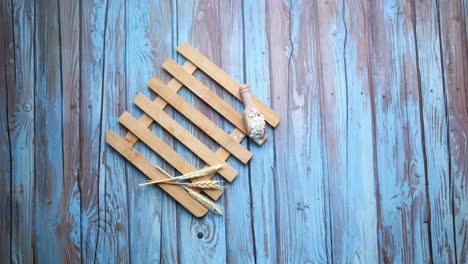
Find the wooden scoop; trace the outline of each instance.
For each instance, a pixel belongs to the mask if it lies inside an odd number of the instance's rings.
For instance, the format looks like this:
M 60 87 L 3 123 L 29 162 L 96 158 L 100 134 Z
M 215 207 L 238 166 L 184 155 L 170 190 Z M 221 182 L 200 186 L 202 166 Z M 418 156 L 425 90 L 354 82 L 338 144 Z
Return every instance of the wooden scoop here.
M 248 118 L 249 114 L 253 111 L 259 114 L 260 115 L 262 115 L 262 113 L 258 107 L 256 107 L 253 101 L 253 96 L 251 92 L 250 85 L 246 84 L 242 84 L 241 86 L 240 84 L 240 93 L 242 100 L 244 104 L 243 120 L 246 128 L 249 133 L 247 136 L 251 137 L 250 136 L 251 133 L 248 122 Z M 253 139 L 258 145 L 262 144 L 265 140 L 267 136 L 265 126 L 265 124 L 263 128 L 264 133 L 262 137 L 258 139 L 257 140 Z

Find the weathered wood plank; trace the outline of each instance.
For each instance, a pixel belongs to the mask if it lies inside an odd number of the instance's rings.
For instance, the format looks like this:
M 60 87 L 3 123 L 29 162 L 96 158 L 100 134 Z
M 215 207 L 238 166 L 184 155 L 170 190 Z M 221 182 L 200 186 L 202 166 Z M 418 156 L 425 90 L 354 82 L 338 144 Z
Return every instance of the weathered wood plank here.
M 61 243 L 64 248 L 63 256 L 67 262 L 81 262 L 81 189 L 79 184 L 80 170 L 80 111 L 81 107 L 80 98 L 81 83 L 80 78 L 81 65 L 79 60 L 80 54 L 80 6 L 79 2 L 71 0 L 59 1 L 59 17 L 61 66 L 62 98 L 62 123 L 63 149 L 63 179 L 60 204 L 61 215 L 62 221 L 66 223 L 64 231 L 70 234 L 65 236 L 61 239 Z M 67 248 L 72 246 L 76 247 L 76 251 L 68 253 Z M 71 253 L 76 255 L 67 255 Z
M 230 158 L 230 163 L 235 167 L 239 174 L 236 180 L 229 184 L 223 196 L 225 196 L 225 218 L 229 228 L 226 229 L 226 246 L 227 262 L 232 263 L 255 263 L 255 247 L 253 241 L 251 191 L 257 191 L 249 186 L 249 168 L 236 160 Z M 220 61 L 217 62 L 224 71 L 234 79 L 240 82 L 245 82 L 245 68 L 244 51 L 243 6 L 242 1 L 219 1 L 218 7 L 219 15 L 219 37 Z M 243 104 L 226 92 L 224 88 L 217 86 L 215 92 L 226 102 L 234 107 L 239 112 L 243 112 Z M 231 123 L 238 129 L 248 134 L 241 126 L 220 119 L 218 123 L 226 132 L 232 130 Z M 244 140 L 244 146 L 255 145 L 254 141 Z M 242 255 L 237 253 L 242 251 Z
M 123 132 L 116 118 L 127 108 L 126 104 L 125 67 L 125 7 L 123 2 L 109 0 L 106 5 L 106 10 L 104 31 L 103 54 L 102 104 L 101 115 L 102 115 L 99 147 L 100 145 L 99 188 L 99 231 L 95 258 L 97 262 L 125 263 L 129 262 L 130 245 L 128 220 L 127 179 L 126 161 L 106 143 L 105 138 L 106 132 L 110 129 Z
M 81 73 L 80 122 L 81 131 L 80 132 L 80 170 L 79 185 L 82 191 L 81 194 L 81 255 L 84 263 L 95 263 L 97 254 L 97 247 L 100 233 L 104 228 L 104 223 L 105 213 L 99 208 L 99 173 L 101 165 L 100 152 L 101 154 L 101 125 L 103 105 L 103 94 L 104 90 L 103 83 L 104 71 L 103 73 L 104 53 L 104 33 L 106 30 L 107 0 L 86 0 L 81 2 L 80 25 L 81 29 L 80 38 L 80 43 L 81 49 L 80 58 L 82 67 L 80 69 Z
M 368 14 L 369 10 L 365 1 L 344 1 L 342 7 L 339 1 L 337 7 L 343 20 L 345 33 L 344 40 L 344 71 L 346 78 L 346 95 L 347 107 L 346 111 L 347 163 L 347 179 L 343 182 L 347 189 L 347 199 L 340 201 L 346 209 L 344 223 L 343 229 L 344 233 L 340 240 L 346 242 L 343 246 L 343 254 L 341 258 L 343 262 L 378 263 L 377 222 L 377 200 L 375 180 L 375 152 L 372 113 L 373 109 L 371 104 L 373 95 L 370 84 L 370 71 L 369 67 L 370 57 Z M 330 185 L 329 193 L 337 193 Z M 338 258 L 334 256 L 334 261 L 340 262 Z
M 11 196 L 12 192 L 11 188 L 12 172 L 11 164 L 12 158 L 9 123 L 8 94 L 14 92 L 15 86 L 15 48 L 13 36 L 13 9 L 11 1 L 2 1 L 0 4 L 0 22 L 2 26 L 2 30 L 0 30 L 0 73 L 4 73 L 0 78 L 0 170 L 0 204 L 2 204 L 0 211 L 0 233 L 3 234 L 0 243 L 0 263 L 7 263 L 12 261 L 11 256 L 12 220 L 11 210 L 12 210 Z
M 319 39 L 318 48 L 320 71 L 320 79 L 321 121 L 323 125 L 322 132 L 325 140 L 324 153 L 325 164 L 329 183 L 328 190 L 330 199 L 329 203 L 331 219 L 331 237 L 333 245 L 332 250 L 333 261 L 337 263 L 348 263 L 354 261 L 356 255 L 365 255 L 358 250 L 363 242 L 360 237 L 353 237 L 354 246 L 349 244 L 351 230 L 348 221 L 349 209 L 347 205 L 349 199 L 356 197 L 350 197 L 349 190 L 354 188 L 354 183 L 348 186 L 349 179 L 353 177 L 349 171 L 348 150 L 348 121 L 348 86 L 347 82 L 345 50 L 346 46 L 347 30 L 343 17 L 343 2 L 336 0 L 325 2 L 317 2 L 317 20 L 312 19 L 310 23 L 317 25 L 318 29 L 315 36 Z M 301 72 L 301 77 L 306 76 L 307 72 Z M 351 254 L 347 250 L 351 250 Z
M 267 18 L 269 22 L 267 31 L 270 50 L 270 71 L 273 101 L 272 108 L 281 115 L 282 124 L 275 129 L 275 161 L 276 217 L 276 228 L 278 243 L 278 262 L 292 263 L 296 262 L 300 263 L 313 262 L 323 263 L 332 261 L 330 256 L 331 242 L 329 233 L 328 212 L 328 199 L 325 192 L 327 185 L 324 163 L 322 156 L 322 128 L 320 117 L 320 74 L 318 54 L 316 25 L 313 20 L 318 15 L 314 2 L 298 2 L 292 1 L 289 6 L 287 2 L 276 3 L 273 5 L 267 4 Z
M 152 118 L 178 140 L 198 156 L 202 160 L 211 166 L 222 164 L 221 165 L 225 166 L 218 171 L 227 180 L 231 182 L 237 174 L 237 171 L 224 161 L 216 157 L 216 154 L 178 123 L 163 111 L 154 106 L 152 102 L 142 94 L 139 94 L 134 100 L 135 104 L 141 108 L 146 114 Z M 175 168 L 177 167 L 176 162 L 170 160 L 176 158 L 172 156 L 171 157 L 168 156 L 163 158 Z M 196 170 L 196 167 L 191 166 L 192 171 Z M 186 173 L 191 172 L 184 170 L 179 172 Z M 163 156 L 162 152 L 159 156 Z
M 452 199 L 450 194 L 449 177 L 448 128 L 442 66 L 440 44 L 440 37 L 437 5 L 437 1 L 415 1 L 415 16 L 418 57 L 418 66 L 420 74 L 420 88 L 422 101 L 422 111 L 425 153 L 427 165 L 427 187 L 429 200 L 427 205 L 430 209 L 427 216 L 427 221 L 430 221 L 432 256 L 433 263 L 454 263 L 455 251 L 453 228 L 453 213 L 451 209 Z
M 379 262 L 406 262 L 425 263 L 430 261 L 428 226 L 425 220 L 426 211 L 425 176 L 425 164 L 422 145 L 421 116 L 419 88 L 413 18 L 414 11 L 411 1 L 390 1 L 383 3 L 371 1 L 368 9 L 369 25 L 371 36 L 370 47 L 380 47 L 370 49 L 372 80 L 374 97 L 376 146 L 377 150 L 378 219 Z
M 454 244 L 456 255 L 449 260 L 459 263 L 466 263 L 468 259 L 468 158 L 468 87 L 468 78 L 466 74 L 468 71 L 468 57 L 466 33 L 464 26 L 462 6 L 459 1 L 440 1 L 439 6 L 442 52 L 442 60 L 446 96 L 449 131 L 450 177 L 451 180 L 446 187 L 452 190 L 448 192 L 452 197 L 442 197 L 445 199 L 452 199 L 452 208 L 454 216 L 453 227 L 455 238 Z
M 226 255 L 225 222 L 224 217 L 220 217 L 212 214 L 208 214 L 202 219 L 196 219 L 187 213 L 178 211 L 178 244 L 179 252 L 178 261 L 181 263 L 223 263 L 226 261 Z M 203 0 L 199 1 L 176 1 L 177 5 L 177 41 L 174 45 L 184 42 L 188 42 L 195 47 L 200 48 L 203 53 L 216 61 L 220 60 L 219 49 L 219 34 L 220 30 L 219 26 L 218 1 L 208 0 Z M 180 95 L 215 122 L 217 117 L 212 109 L 208 106 L 204 104 L 199 99 L 186 89 L 182 89 L 179 93 Z M 208 141 L 205 134 L 180 114 L 174 111 L 174 119 L 176 120 L 209 147 L 214 147 L 214 144 Z M 202 167 L 198 160 L 189 150 L 177 143 L 176 146 L 176 151 L 192 164 L 198 167 Z M 203 83 L 213 90 L 215 86 L 211 84 L 205 76 L 196 75 Z M 217 201 L 223 208 L 224 195 Z M 182 57 L 178 56 L 177 63 L 182 64 L 183 62 Z
M 250 167 L 250 175 L 249 175 L 251 190 L 251 202 L 253 237 L 255 249 L 255 261 L 258 263 L 278 263 L 277 254 L 277 235 L 275 231 L 276 221 L 275 217 L 276 207 L 275 195 L 274 152 L 274 138 L 276 135 L 271 129 L 266 130 L 270 137 L 261 147 L 254 144 L 250 144 L 250 149 L 255 155 L 249 163 Z M 270 53 L 267 35 L 267 18 L 266 9 L 267 1 L 245 1 L 243 6 L 244 42 L 245 64 L 245 82 L 251 85 L 252 90 L 259 100 L 268 105 L 272 102 L 270 86 Z
M 65 177 L 64 168 L 65 164 L 64 153 L 65 148 L 62 128 L 64 119 L 63 108 L 63 86 L 61 45 L 62 41 L 61 37 L 60 10 L 57 2 L 47 1 L 38 1 L 36 8 L 38 12 L 37 29 L 37 51 L 36 55 L 37 65 L 37 80 L 35 96 L 36 111 L 35 116 L 35 140 L 36 144 L 35 155 L 35 185 L 36 189 L 35 196 L 35 235 L 37 236 L 36 255 L 37 261 L 49 263 L 56 262 L 65 262 L 76 263 L 80 262 L 80 231 L 79 206 L 79 195 L 73 195 L 73 187 L 76 182 L 76 177 Z
M 11 236 L 11 262 L 16 263 L 29 263 L 33 262 L 35 244 L 34 227 L 34 154 L 35 147 L 34 140 L 34 126 L 35 104 L 34 100 L 35 82 L 35 54 L 36 50 L 35 41 L 35 24 L 36 16 L 34 2 L 19 1 L 12 7 L 13 21 L 13 37 L 15 75 L 15 86 L 8 89 L 8 114 L 11 149 L 11 201 L 12 205 L 11 214 L 12 231 Z
M 149 93 L 146 83 L 153 75 L 168 79 L 161 65 L 167 57 L 172 55 L 174 50 L 173 38 L 174 34 L 172 26 L 173 14 L 171 0 L 153 1 L 140 0 L 138 1 L 126 1 L 126 70 L 127 110 L 132 113 L 142 121 L 149 121 L 146 126 L 171 146 L 173 142 L 169 135 L 156 126 L 151 126 L 152 119 L 140 114 L 139 110 L 132 102 L 133 98 L 140 92 Z M 156 187 L 148 188 L 143 188 L 136 186 L 147 178 L 138 171 L 130 163 L 127 167 L 128 179 L 129 218 L 130 250 L 130 262 L 139 263 L 164 262 L 163 259 L 168 262 L 177 262 L 177 237 L 176 214 L 177 202 Z M 127 133 L 125 139 L 137 149 L 150 161 L 160 166 L 173 176 L 174 171 L 171 167 L 166 165 L 164 161 L 141 143 L 135 145 L 136 137 L 130 137 L 131 133 Z

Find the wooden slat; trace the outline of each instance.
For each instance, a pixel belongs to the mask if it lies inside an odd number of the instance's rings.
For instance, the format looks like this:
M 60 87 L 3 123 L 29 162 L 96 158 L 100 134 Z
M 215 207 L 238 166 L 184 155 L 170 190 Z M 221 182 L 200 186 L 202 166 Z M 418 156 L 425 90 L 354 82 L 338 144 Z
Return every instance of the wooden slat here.
M 34 171 L 35 178 L 34 185 L 35 202 L 34 239 L 34 261 L 48 263 L 75 263 L 80 262 L 80 204 L 69 201 L 80 201 L 80 195 L 76 188 L 78 174 L 73 171 L 79 163 L 78 158 L 77 140 L 71 143 L 73 137 L 77 138 L 76 132 L 68 133 L 70 128 L 78 128 L 77 119 L 80 114 L 71 117 L 73 110 L 79 111 L 79 99 L 70 94 L 75 92 L 77 87 L 70 87 L 74 83 L 79 83 L 77 76 L 71 77 L 79 69 L 78 60 L 73 62 L 68 60 L 77 50 L 70 41 L 70 35 L 64 33 L 74 19 L 72 14 L 68 14 L 68 21 L 60 23 L 60 10 L 58 2 L 39 0 L 36 4 L 37 17 L 35 26 L 39 29 L 35 35 L 36 51 L 38 55 L 35 60 L 38 77 L 34 86 L 36 90 L 34 97 L 37 103 L 35 107 L 31 105 L 30 110 L 34 107 L 34 142 L 35 146 Z M 61 42 L 67 47 L 67 52 L 60 53 Z M 69 107 L 69 101 L 73 101 L 74 107 Z M 61 5 L 70 7 L 64 0 Z M 74 65 L 72 71 L 67 65 Z M 61 35 L 62 25 L 65 30 Z M 24 85 L 19 81 L 19 88 Z M 64 171 L 65 167 L 72 171 Z M 66 152 L 68 160 L 64 159 Z M 67 241 L 66 247 L 62 242 Z M 74 95 L 79 96 L 79 92 Z
M 97 221 L 103 221 L 103 215 L 108 216 L 105 221 L 106 228 L 99 228 L 96 241 L 91 244 L 96 244 L 96 250 L 93 250 L 96 262 L 120 262 L 127 263 L 131 261 L 127 250 L 131 245 L 131 235 L 129 231 L 130 224 L 129 219 L 128 195 L 132 195 L 129 191 L 126 178 L 134 176 L 127 170 L 128 162 L 121 158 L 117 152 L 110 151 L 105 143 L 105 136 L 108 130 L 119 131 L 120 127 L 116 119 L 127 107 L 128 93 L 127 89 L 125 45 L 120 44 L 126 41 L 125 18 L 125 9 L 126 3 L 115 1 L 108 1 L 104 12 L 106 13 L 103 17 L 106 21 L 103 29 L 104 39 L 100 39 L 99 32 L 91 37 L 96 37 L 103 46 L 102 68 L 96 68 L 89 74 L 94 75 L 102 72 L 101 83 L 97 84 L 101 93 L 102 106 L 100 113 L 102 118 L 99 130 L 99 142 L 91 146 L 99 149 L 99 171 L 97 191 L 97 207 L 100 213 Z M 82 64 L 82 68 L 87 68 L 88 64 Z M 87 126 L 82 126 L 82 130 L 86 130 Z M 111 255 L 107 252 L 117 252 Z
M 243 122 L 242 115 L 221 98 L 219 97 L 197 79 L 186 71 L 174 61 L 169 58 L 163 63 L 163 68 L 169 72 L 173 76 L 204 101 L 211 107 L 224 117 L 236 127 L 240 130 L 245 134 L 249 133 L 248 132 Z
M 343 5 L 342 0 L 331 0 L 327 2 L 317 2 L 316 7 L 318 12 L 310 20 L 312 25 L 316 25 L 315 38 L 319 40 L 315 50 L 318 58 L 318 71 L 297 69 L 295 75 L 304 80 L 308 77 L 309 72 L 321 72 L 318 84 L 322 93 L 321 100 L 304 99 L 296 100 L 296 103 L 311 101 L 320 108 L 320 116 L 323 121 L 323 146 L 324 168 L 327 172 L 328 187 L 332 192 L 328 203 L 330 218 L 332 248 L 331 253 L 334 263 L 350 262 L 350 256 L 355 255 L 359 256 L 360 261 L 367 263 L 378 263 L 378 249 L 376 243 L 378 230 L 369 228 L 369 226 L 377 226 L 377 210 L 375 192 L 375 173 L 373 164 L 372 133 L 371 98 L 365 98 L 368 94 L 368 71 L 367 67 L 368 55 L 366 16 L 353 8 L 360 6 L 364 9 L 365 5 L 349 4 L 350 12 L 354 13 L 352 20 L 348 18 L 339 7 Z M 297 58 L 307 57 L 308 49 L 300 43 L 298 47 Z M 344 33 L 346 28 L 345 22 L 348 26 L 348 49 L 345 43 Z M 351 122 L 348 118 L 348 113 L 358 112 Z M 351 218 L 346 216 L 359 212 Z M 315 89 L 310 89 L 309 94 L 313 94 Z M 345 23 L 334 23 L 343 19 Z M 295 85 L 296 89 L 304 89 L 298 85 Z M 299 91 L 291 89 L 290 92 L 299 93 Z M 304 125 L 309 126 L 308 122 L 300 122 Z M 349 185 L 351 181 L 359 184 Z M 358 30 L 355 26 L 362 26 Z M 348 201 L 361 201 L 358 203 Z M 353 240 L 352 244 L 346 243 Z M 297 104 L 292 107 L 297 108 Z
M 9 116 L 8 104 L 9 92 L 15 90 L 15 47 L 12 45 L 14 37 L 13 14 L 13 3 L 9 1 L 2 1 L 0 4 L 0 22 L 2 25 L 2 30 L 0 30 L 0 72 L 4 73 L 0 78 L 0 113 L 0 158 L 0 173 L 1 177 L 0 192 L 0 200 L 3 210 L 0 210 L 0 232 L 2 236 L 0 243 L 0 263 L 8 263 L 13 262 L 11 256 L 13 243 L 12 242 L 12 230 L 13 225 L 18 226 L 19 222 L 12 224 L 12 219 L 18 220 L 18 218 L 13 218 L 12 211 L 12 201 L 16 201 L 13 195 L 12 182 L 13 173 L 12 168 L 12 161 L 19 158 L 21 164 L 24 157 L 13 156 L 12 139 L 12 134 L 9 125 L 13 124 L 8 122 L 17 120 Z M 26 129 L 22 126 L 17 127 L 23 133 L 27 133 Z M 31 144 L 33 144 L 35 134 L 31 134 Z M 34 124 L 33 115 L 31 115 L 30 124 Z M 28 214 L 30 210 L 24 210 L 23 213 Z M 35 189 L 31 181 L 31 190 Z M 23 164 L 26 170 L 28 164 Z M 28 201 L 32 206 L 34 201 Z M 35 65 L 33 59 L 31 64 Z M 7 61 L 11 63 L 2 63 Z M 32 86 L 28 89 L 34 89 Z M 32 126 L 31 130 L 35 131 Z M 28 232 L 24 229 L 23 232 Z M 19 230 L 15 232 L 19 233 Z
M 215 152 L 215 153 L 218 158 L 222 160 L 226 160 L 229 158 L 230 154 L 228 151 L 221 147 Z M 234 138 L 237 142 L 241 142 L 245 136 L 241 131 L 235 128 L 230 134 L 230 136 Z M 209 196 L 215 200 L 216 200 L 220 197 L 223 192 L 223 190 L 205 190 L 204 192 L 208 194 Z M 211 174 L 203 177 L 198 178 L 194 179 L 194 181 L 198 181 L 209 180 L 216 174 Z
M 440 181 L 435 181 L 431 184 L 441 184 L 442 193 L 434 194 L 434 199 L 439 199 L 433 214 L 433 223 L 437 223 L 437 242 L 438 248 L 444 247 L 437 252 L 439 259 L 434 256 L 434 263 L 454 262 L 459 263 L 468 263 L 468 139 L 468 56 L 467 41 L 464 20 L 466 16 L 466 11 L 460 1 L 443 0 L 438 2 L 439 14 L 442 65 L 445 88 L 447 116 L 449 132 L 448 136 L 449 174 Z M 450 237 L 450 219 L 449 206 L 451 206 L 452 222 L 452 227 L 454 238 Z M 440 222 L 435 222 L 436 218 Z
M 125 111 L 119 118 L 119 122 L 142 141 L 155 152 L 181 173 L 186 173 L 197 170 L 197 168 L 193 166 L 180 156 L 168 145 L 161 139 L 132 116 L 129 112 Z
M 231 78 L 231 77 L 215 64 L 208 59 L 203 55 L 186 43 L 182 43 L 177 47 L 177 51 L 179 52 L 219 84 L 223 87 L 234 96 L 240 100 L 241 100 L 239 89 L 240 84 Z M 264 115 L 266 120 L 271 126 L 276 127 L 280 120 L 279 115 L 276 113 L 257 98 L 254 96 L 254 102 L 260 109 Z
M 118 135 L 113 130 L 109 130 L 106 135 L 106 142 L 110 145 L 136 167 L 152 180 L 161 180 L 169 178 L 162 173 L 149 161 L 140 153 L 136 150 L 125 140 Z M 194 215 L 198 217 L 202 217 L 207 213 L 207 209 L 198 202 L 179 186 L 166 184 L 160 184 L 159 186 L 178 202 Z
M 166 86 L 162 81 L 155 77 L 154 77 L 148 82 L 148 86 L 151 88 L 152 87 L 160 87 L 162 90 Z M 258 141 L 254 141 L 256 144 L 261 145 L 263 144 L 268 137 L 268 135 L 266 134 Z M 244 128 L 244 132 L 240 131 L 245 135 L 246 135 L 245 130 Z M 171 80 L 176 80 L 175 78 Z M 218 99 L 222 100 L 221 98 Z M 244 125 L 241 126 L 245 127 Z M 238 134 L 236 133 L 235 133 L 236 135 Z M 242 115 L 241 118 L 242 120 Z M 240 141 L 239 142 L 240 144 Z
M 164 36 L 170 36 L 173 29 L 172 25 L 174 12 L 166 12 L 171 8 L 172 2 L 164 1 L 126 1 L 126 41 L 125 45 L 126 63 L 126 71 L 127 111 L 131 112 L 137 108 L 131 105 L 134 96 L 143 89 L 147 89 L 145 84 L 154 75 L 161 75 L 165 71 L 160 66 L 169 55 L 173 54 L 174 45 L 172 39 Z M 129 208 L 129 230 L 131 245 L 129 252 L 129 263 L 150 263 L 156 260 L 167 263 L 177 262 L 177 203 L 169 196 L 161 195 L 162 191 L 156 186 L 147 186 L 150 188 L 143 188 L 138 186 L 142 181 L 141 174 L 127 161 L 127 184 L 129 192 L 128 200 Z M 150 148 L 141 148 L 140 153 L 154 164 L 161 164 L 161 160 Z M 159 134 L 160 130 L 153 130 L 150 125 L 150 129 L 164 140 L 167 144 L 171 145 L 172 141 L 169 135 Z M 168 165 L 162 166 L 170 175 L 174 175 L 174 170 Z M 135 117 L 140 118 L 142 114 L 135 113 Z M 147 250 L 151 248 L 156 248 L 159 250 Z M 113 116 L 115 120 L 119 116 Z
M 179 90 L 182 86 L 182 84 L 174 78 L 167 84 L 167 87 L 175 92 L 179 91 Z M 194 65 L 188 61 L 184 64 L 183 69 L 190 74 L 192 74 L 197 69 L 195 65 Z M 142 124 L 148 127 L 152 124 L 153 120 L 145 114 L 142 114 L 142 115 L 139 120 Z M 138 140 L 138 138 L 130 132 L 128 132 L 125 136 L 125 140 L 131 144 L 134 145 Z M 162 109 L 164 109 L 164 108 L 167 104 L 162 98 L 158 97 L 154 100 L 155 105 Z M 155 81 L 153 77 L 149 82 L 148 84 Z
M 246 166 L 242 166 L 238 168 L 240 176 L 229 190 L 228 196 L 224 200 L 224 209 L 227 226 L 226 231 L 226 239 L 228 247 L 226 252 L 227 256 L 227 262 L 234 263 L 259 263 L 258 255 L 255 253 L 258 245 L 254 241 L 254 233 L 252 212 L 252 208 L 258 205 L 253 206 L 251 193 L 259 191 L 257 186 L 249 185 L 250 176 L 246 176 L 252 172 L 256 177 L 259 172 L 252 171 Z M 231 30 L 223 30 L 215 33 L 219 35 L 219 52 L 222 56 L 220 60 L 213 59 L 221 62 L 220 66 L 228 73 L 232 76 L 236 76 L 239 80 L 244 80 L 246 65 L 244 57 L 238 54 L 245 54 L 243 49 L 250 49 L 250 44 L 247 48 L 244 44 L 244 40 L 245 28 L 243 31 L 243 23 L 244 14 L 242 8 L 247 1 L 219 1 L 220 29 L 233 29 Z M 219 95 L 229 103 L 236 102 L 234 98 L 226 93 Z M 249 190 L 249 195 L 246 195 L 246 189 L 239 186 L 252 186 Z M 240 249 L 243 254 L 238 254 Z M 226 129 L 224 125 L 220 127 Z M 241 233 L 237 230 L 243 230 Z
M 170 133 L 208 164 L 212 166 L 219 164 L 225 165 L 218 172 L 230 182 L 234 179 L 237 173 L 229 164 L 217 158 L 214 152 L 213 152 L 174 120 L 170 116 L 160 109 L 156 107 L 151 107 L 152 102 L 143 96 L 141 103 L 138 99 L 138 106 Z M 169 146 L 132 116 L 129 112 L 124 112 L 119 119 L 122 124 L 176 169 L 183 174 L 195 171 L 197 168 L 193 166 L 180 156 Z
M 106 29 L 106 22 L 105 18 L 107 14 L 106 9 L 95 5 L 90 1 L 82 1 L 81 4 L 82 13 L 79 19 L 81 29 L 80 44 L 83 48 L 80 54 L 81 65 L 80 70 L 80 94 L 80 127 L 85 128 L 80 131 L 80 152 L 79 185 L 82 190 L 80 198 L 80 210 L 83 212 L 95 212 L 99 210 L 99 205 L 103 204 L 100 187 L 103 182 L 103 177 L 99 177 L 101 165 L 100 155 L 102 146 L 101 143 L 101 127 L 103 120 L 106 116 L 102 114 L 99 109 L 103 109 L 103 104 L 109 102 L 109 98 L 103 95 L 104 90 L 113 88 L 108 87 L 107 83 L 103 82 L 104 72 L 102 72 L 104 60 L 95 58 L 103 58 L 105 52 L 104 45 L 104 33 Z M 99 223 L 102 218 L 100 214 L 88 214 L 82 218 L 81 241 L 81 259 L 83 263 L 94 263 L 102 259 L 102 254 L 98 254 L 96 250 L 98 237 L 102 237 L 99 233 L 102 231 L 94 225 L 88 223 Z M 111 117 L 115 119 L 116 115 Z
M 2 235 L 2 240 L 11 245 L 10 261 L 6 262 L 21 263 L 31 263 L 37 260 L 37 252 L 35 247 L 38 234 L 35 230 L 36 214 L 36 192 L 35 179 L 40 179 L 35 176 L 36 165 L 34 159 L 37 141 L 35 116 L 36 112 L 35 106 L 37 78 L 36 49 L 37 38 L 36 33 L 37 29 L 36 2 L 28 1 L 11 2 L 11 17 L 6 17 L 1 19 L 10 19 L 13 25 L 11 34 L 13 35 L 7 45 L 13 50 L 13 54 L 9 56 L 9 60 L 1 61 L 6 66 L 13 66 L 13 78 L 14 86 L 8 87 L 8 110 L 4 108 L 0 111 L 5 111 L 8 116 L 6 120 L 9 131 L 9 141 L 11 145 L 10 196 L 11 205 L 10 209 L 11 217 L 11 235 L 9 243 L 5 241 L 6 235 Z M 2 24 L 1 35 L 8 33 L 7 25 Z M 8 175 L 2 175 L 2 186 L 7 183 L 3 180 Z M 7 210 L 6 204 L 2 204 L 2 210 Z M 0 41 L 7 41 L 6 38 Z M 2 75 L 8 72 L 4 71 Z M 1 4 L 4 5 L 6 1 Z
M 414 23 L 413 19 L 405 19 L 406 14 L 414 14 L 414 4 L 409 1 L 403 1 L 398 6 L 398 12 L 395 12 L 395 6 L 383 1 L 366 1 L 368 8 L 368 14 L 373 14 L 368 17 L 370 46 L 369 61 L 363 62 L 363 66 L 369 64 L 370 70 L 369 78 L 373 93 L 371 105 L 373 105 L 375 122 L 373 126 L 375 139 L 375 172 L 377 199 L 377 221 L 378 237 L 382 243 L 379 252 L 379 262 L 398 263 L 432 263 L 425 211 L 426 198 L 425 185 L 430 183 L 426 182 L 426 171 L 425 167 L 426 157 L 422 143 L 423 134 L 421 128 L 419 72 L 416 66 L 418 56 L 415 49 Z M 443 247 L 453 247 L 445 243 Z
M 450 165 L 448 129 L 446 101 L 440 99 L 445 97 L 442 61 L 446 54 L 442 55 L 439 23 L 437 1 L 415 1 L 415 24 L 416 42 L 418 53 L 418 65 L 420 82 L 422 121 L 421 131 L 424 131 L 424 152 L 426 167 L 427 190 L 429 194 L 426 203 L 421 205 L 426 207 L 425 216 L 430 225 L 432 250 L 431 263 L 455 263 L 455 250 L 453 222 L 453 210 L 446 210 L 452 206 Z
M 244 163 L 247 163 L 252 156 L 252 154 L 235 140 L 227 134 L 209 119 L 197 109 L 186 101 L 180 96 L 171 90 L 161 85 L 154 85 L 156 82 L 151 82 L 149 87 L 188 119 L 202 130 L 215 141 L 222 146 L 237 158 Z
M 270 142 L 258 148 L 251 144 L 251 149 L 255 156 L 249 163 L 250 170 L 249 184 L 253 187 L 250 195 L 252 204 L 262 206 L 252 206 L 253 241 L 255 245 L 256 263 L 278 263 L 278 251 L 281 251 L 281 247 L 277 247 L 277 233 L 268 230 L 275 230 L 277 209 L 275 209 L 278 204 L 275 188 L 278 182 L 272 164 L 276 164 L 274 153 L 275 145 L 273 141 L 275 137 L 271 137 Z M 244 1 L 243 7 L 244 35 L 244 41 L 250 45 L 244 51 L 245 76 L 245 80 L 255 89 L 255 95 L 264 102 L 268 102 L 270 97 L 277 98 L 273 94 L 274 83 L 270 76 L 272 75 L 271 57 L 269 46 L 272 42 L 282 47 L 282 43 L 267 36 L 267 21 L 271 20 L 266 9 L 269 4 L 265 1 Z M 319 207 L 314 208 L 309 203 L 310 210 L 314 212 L 315 219 L 323 219 L 324 210 L 319 212 Z M 231 73 L 225 65 L 219 65 L 233 76 L 238 76 Z M 316 231 L 323 225 L 323 221 L 314 227 Z M 233 45 L 221 45 L 226 46 L 226 50 L 230 50 Z M 321 247 L 315 247 L 317 252 L 323 252 Z M 321 181 L 314 177 L 315 182 Z M 313 193 L 318 196 L 323 193 Z M 286 73 L 282 76 L 288 78 Z M 289 27 L 289 22 L 284 24 Z M 229 192 L 229 197 L 234 196 Z M 244 174 L 239 170 L 240 175 Z M 223 63 L 227 60 L 223 59 Z

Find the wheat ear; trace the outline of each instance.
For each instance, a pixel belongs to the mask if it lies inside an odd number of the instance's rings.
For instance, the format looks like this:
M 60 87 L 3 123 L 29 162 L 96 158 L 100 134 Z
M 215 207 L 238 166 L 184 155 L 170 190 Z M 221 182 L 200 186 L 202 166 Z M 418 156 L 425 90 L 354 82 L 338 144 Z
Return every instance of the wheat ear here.
M 215 213 L 222 215 L 223 213 L 221 209 L 215 202 L 208 198 L 193 190 L 189 188 L 185 188 L 189 193 L 192 197 L 202 204 L 203 206 L 212 211 Z
M 215 181 L 210 180 L 206 181 L 191 182 L 171 182 L 161 183 L 164 184 L 183 185 L 191 188 L 206 189 L 222 189 L 222 188 L 219 184 L 218 185 L 219 181 Z
M 175 177 L 172 177 L 165 172 L 165 171 L 158 167 L 158 171 L 159 170 L 171 178 L 166 179 L 162 180 L 156 180 L 150 181 L 140 184 L 139 185 L 139 186 L 143 186 L 153 184 L 165 183 L 166 182 L 184 180 L 189 179 L 196 178 L 208 175 L 216 172 L 224 166 L 222 165 L 216 165 L 214 166 L 213 166 L 202 169 Z

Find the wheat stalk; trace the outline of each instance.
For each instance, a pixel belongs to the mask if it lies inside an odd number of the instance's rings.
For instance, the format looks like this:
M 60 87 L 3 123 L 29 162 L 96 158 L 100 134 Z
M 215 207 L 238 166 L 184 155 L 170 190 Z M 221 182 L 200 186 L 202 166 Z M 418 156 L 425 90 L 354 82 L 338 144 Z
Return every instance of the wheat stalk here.
M 215 213 L 222 215 L 223 213 L 221 209 L 215 202 L 210 199 L 191 189 L 185 187 L 185 188 L 189 193 L 192 197 L 202 204 L 203 206 L 212 211 Z
M 201 181 L 189 183 L 190 182 L 166 182 L 161 184 L 165 184 L 182 185 L 192 188 L 205 189 L 222 189 L 222 188 L 219 184 L 218 185 L 219 181 L 215 181 L 210 180 L 206 181 Z
M 152 184 L 156 184 L 174 181 L 177 181 L 189 179 L 196 178 L 208 175 L 216 172 L 224 166 L 222 165 L 217 165 L 213 166 L 202 169 L 175 177 L 170 176 L 167 172 L 158 167 L 156 168 L 159 170 L 163 173 L 170 178 L 162 180 L 155 180 L 149 181 L 145 183 L 139 184 L 139 186 L 143 186 Z

